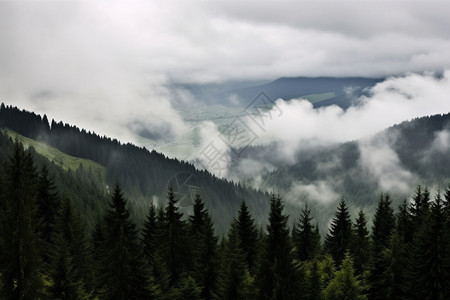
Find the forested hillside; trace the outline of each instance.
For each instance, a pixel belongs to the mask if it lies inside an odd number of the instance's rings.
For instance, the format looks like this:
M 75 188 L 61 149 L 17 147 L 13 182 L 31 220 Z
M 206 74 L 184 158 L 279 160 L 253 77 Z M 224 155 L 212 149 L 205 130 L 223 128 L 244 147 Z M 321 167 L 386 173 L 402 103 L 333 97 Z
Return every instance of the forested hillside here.
M 49 121 L 45 115 L 42 117 L 33 113 L 2 104 L 0 108 L 0 127 L 8 128 L 26 137 L 43 142 L 71 156 L 92 160 L 106 168 L 106 177 L 102 178 L 96 174 L 81 176 L 96 187 L 98 193 L 107 193 L 111 187 L 118 183 L 122 186 L 132 205 L 132 213 L 138 219 L 138 223 L 143 223 L 144 214 L 150 203 L 161 204 L 168 187 L 172 186 L 179 197 L 183 199 L 182 209 L 186 212 L 191 211 L 195 193 L 200 192 L 209 208 L 213 219 L 217 221 L 216 228 L 219 232 L 224 233 L 241 201 L 245 199 L 254 212 L 259 216 L 264 215 L 268 208 L 267 198 L 265 193 L 243 187 L 238 184 L 217 178 L 205 171 L 198 171 L 190 163 L 167 158 L 162 154 L 129 144 L 121 144 L 119 141 L 98 135 L 61 122 Z M 70 173 L 82 172 L 89 173 L 90 169 L 82 170 L 78 168 Z M 93 213 L 87 212 L 88 216 Z M 90 218 L 91 224 L 94 219 Z
M 360 210 L 356 219 L 352 219 L 346 201 L 341 199 L 323 243 L 309 206 L 290 214 L 297 220 L 292 229 L 288 226 L 288 215 L 285 210 L 282 196 L 273 194 L 264 199 L 270 203 L 266 226 L 259 231 L 246 202 L 242 202 L 224 237 L 220 238 L 216 235 L 209 211 L 200 195 L 196 194 L 192 213 L 185 219 L 177 205 L 178 200 L 172 188 L 168 189 L 164 206 L 149 205 L 143 229 L 139 229 L 130 213 L 130 204 L 119 185 L 115 185 L 108 199 L 108 205 L 98 217 L 92 234 L 87 232 L 84 219 L 73 205 L 70 194 L 63 196 L 47 170 L 48 161 L 38 168 L 33 149 L 25 150 L 20 142 L 16 142 L 10 147 L 1 148 L 9 157 L 3 165 L 0 193 L 0 289 L 2 299 L 328 299 L 447 299 L 450 295 L 450 187 L 442 194 L 430 195 L 429 191 L 418 186 L 411 203 L 404 202 L 395 212 L 389 194 L 382 194 L 376 208 L 373 225 L 369 228 L 365 212 Z
M 450 119 L 450 114 L 420 118 L 399 124 L 375 135 L 364 139 L 341 144 L 323 145 L 301 151 L 297 154 L 295 163 L 291 164 L 272 162 L 280 155 L 274 155 L 275 147 L 250 147 L 243 152 L 240 159 L 252 159 L 262 163 L 273 163 L 277 168 L 269 174 L 260 174 L 263 184 L 255 187 L 285 194 L 287 209 L 294 210 L 309 202 L 318 221 L 321 233 L 325 233 L 337 200 L 342 196 L 346 198 L 352 211 L 362 208 L 373 214 L 376 200 L 382 192 L 390 192 L 395 206 L 411 196 L 411 189 L 418 184 L 424 184 L 435 189 L 445 187 L 450 180 L 450 158 L 447 154 L 450 149 L 450 136 L 447 130 Z M 130 202 L 130 212 L 140 226 L 144 222 L 145 212 L 151 203 L 162 205 L 168 187 L 172 186 L 176 195 L 180 198 L 179 205 L 181 211 L 186 214 L 191 213 L 195 193 L 200 192 L 216 224 L 215 231 L 224 234 L 242 200 L 246 201 L 253 213 L 258 226 L 266 223 L 265 216 L 268 210 L 267 193 L 247 188 L 240 184 L 217 178 L 205 171 L 198 171 L 190 163 L 167 158 L 162 154 L 129 144 L 122 144 L 118 141 L 60 122 L 48 121 L 46 116 L 41 116 L 9 106 L 1 105 L 0 110 L 0 127 L 11 129 L 3 133 L 12 136 L 11 130 L 34 141 L 38 141 L 74 158 L 88 159 L 106 170 L 101 176 L 87 164 L 74 167 L 68 172 L 62 172 L 58 161 L 44 153 L 45 157 L 54 163 L 49 169 L 61 183 L 60 190 L 77 191 L 67 178 L 76 177 L 79 181 L 78 186 L 87 186 L 91 188 L 79 188 L 80 192 L 73 197 L 74 205 L 81 208 L 90 228 L 106 201 L 96 201 L 97 194 L 105 197 L 116 183 L 120 183 Z M 11 148 L 13 143 L 4 138 L 5 143 Z M 40 155 L 37 161 L 44 160 Z M 314 193 L 306 193 L 312 189 Z M 88 197 L 83 196 L 85 190 Z

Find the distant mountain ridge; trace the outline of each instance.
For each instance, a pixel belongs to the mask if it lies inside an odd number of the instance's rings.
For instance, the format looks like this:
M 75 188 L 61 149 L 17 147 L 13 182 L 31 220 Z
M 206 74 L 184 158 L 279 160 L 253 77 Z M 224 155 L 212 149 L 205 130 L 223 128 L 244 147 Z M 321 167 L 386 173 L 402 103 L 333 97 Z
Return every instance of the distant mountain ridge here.
M 340 78 L 330 77 L 283 77 L 267 83 L 254 85 L 251 84 L 247 87 L 241 87 L 208 94 L 203 92 L 197 87 L 193 85 L 189 85 L 185 86 L 195 97 L 209 103 L 215 103 L 237 105 L 232 101 L 239 100 L 241 105 L 247 104 L 256 97 L 259 93 L 264 92 L 274 100 L 281 98 L 285 100 L 303 97 L 311 101 L 315 107 L 333 105 L 337 105 L 345 109 L 352 105 L 352 101 L 366 93 L 366 89 L 372 87 L 385 79 L 383 78 L 345 77 Z M 316 95 L 326 95 L 325 99 L 317 101 L 314 97 Z

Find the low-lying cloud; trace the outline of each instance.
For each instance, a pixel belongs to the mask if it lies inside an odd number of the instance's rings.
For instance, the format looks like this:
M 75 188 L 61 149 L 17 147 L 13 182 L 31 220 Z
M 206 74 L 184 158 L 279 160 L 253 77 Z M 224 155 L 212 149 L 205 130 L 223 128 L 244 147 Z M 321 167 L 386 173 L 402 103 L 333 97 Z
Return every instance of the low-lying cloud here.
M 277 108 L 272 111 L 275 115 L 279 110 L 283 111 L 282 116 L 267 121 L 264 134 L 258 139 L 258 143 L 265 143 L 276 142 L 283 146 L 287 155 L 291 156 L 302 146 L 302 142 L 309 141 L 316 141 L 320 143 L 334 143 L 355 140 L 373 134 L 393 125 L 412 118 L 450 112 L 450 72 L 446 70 L 441 77 L 437 77 L 432 74 L 410 74 L 400 77 L 392 77 L 374 86 L 370 91 L 370 96 L 364 96 L 359 99 L 357 105 L 345 110 L 337 106 L 322 107 L 315 109 L 307 100 L 299 99 L 292 99 L 287 101 L 280 99 L 276 101 Z

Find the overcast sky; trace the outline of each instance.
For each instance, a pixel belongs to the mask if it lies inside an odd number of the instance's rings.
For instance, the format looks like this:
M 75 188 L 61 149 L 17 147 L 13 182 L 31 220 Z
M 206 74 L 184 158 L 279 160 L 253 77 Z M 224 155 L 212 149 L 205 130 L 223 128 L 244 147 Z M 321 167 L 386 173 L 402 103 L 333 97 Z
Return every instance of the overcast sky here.
M 185 122 L 173 108 L 168 87 L 170 83 L 205 83 L 232 80 L 271 80 L 283 76 L 378 76 L 403 75 L 409 72 L 443 71 L 450 68 L 450 1 L 292 1 L 128 1 L 0 1 L 0 101 L 50 115 L 48 116 L 127 141 L 131 130 L 147 129 L 167 136 L 181 134 L 187 130 Z

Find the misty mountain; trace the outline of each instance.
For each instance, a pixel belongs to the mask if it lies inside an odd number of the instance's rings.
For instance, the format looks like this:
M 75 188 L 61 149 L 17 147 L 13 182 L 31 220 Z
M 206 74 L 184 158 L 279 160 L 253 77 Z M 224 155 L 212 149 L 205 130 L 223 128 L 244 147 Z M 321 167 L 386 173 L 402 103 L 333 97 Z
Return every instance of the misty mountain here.
M 280 163 L 273 159 L 276 146 L 251 148 L 246 151 L 244 159 L 252 159 L 263 160 L 267 157 L 272 157 L 271 163 L 278 166 L 275 170 L 269 172 L 260 180 L 268 190 L 274 189 L 285 195 L 287 200 L 296 205 L 307 201 L 323 210 L 319 212 L 321 220 L 326 223 L 330 212 L 329 207 L 335 208 L 336 199 L 343 196 L 353 208 L 360 207 L 372 212 L 375 203 L 383 191 L 391 194 L 395 206 L 405 199 L 410 199 L 410 192 L 418 185 L 425 185 L 432 190 L 444 190 L 450 182 L 450 158 L 448 154 L 450 150 L 450 113 L 419 118 L 409 121 L 402 122 L 374 135 L 355 141 L 339 144 L 316 146 L 300 152 L 297 156 L 297 161 L 293 164 Z
M 253 213 L 257 216 L 265 217 L 268 207 L 268 194 L 244 187 L 239 184 L 218 178 L 205 171 L 200 171 L 196 169 L 189 163 L 175 159 L 170 159 L 160 153 L 135 146 L 131 144 L 123 144 L 116 140 L 105 137 L 101 137 L 94 133 L 60 122 L 48 121 L 47 117 L 2 104 L 0 110 L 0 128 L 6 128 L 28 138 L 42 142 L 66 154 L 68 159 L 75 158 L 87 159 L 105 168 L 104 176 L 95 173 L 88 167 L 81 164 L 75 169 L 69 169 L 69 176 L 82 177 L 83 180 L 75 185 L 83 192 L 88 188 L 82 182 L 90 182 L 89 186 L 94 185 L 95 191 L 92 195 L 104 195 L 110 192 L 109 188 L 118 183 L 123 187 L 126 196 L 132 205 L 132 210 L 136 219 L 142 221 L 147 212 L 150 203 L 161 205 L 166 203 L 166 196 L 169 185 L 174 188 L 180 209 L 185 215 L 191 212 L 195 194 L 200 193 L 216 222 L 216 230 L 220 233 L 224 233 L 233 219 L 241 201 L 245 199 Z M 83 214 L 89 215 L 92 222 L 105 206 L 102 196 L 101 204 L 78 204 L 82 209 Z M 67 172 L 60 166 L 58 161 L 53 160 L 46 163 L 53 166 L 53 176 L 64 177 Z M 12 148 L 12 139 L 8 140 L 7 133 L 3 132 L 2 139 L 5 144 L 5 149 Z M 73 190 L 74 186 L 69 188 L 66 183 L 71 180 L 61 181 L 62 190 Z M 43 155 L 36 152 L 40 162 L 50 157 L 44 151 Z M 5 153 L 1 158 L 5 160 L 9 154 Z M 78 202 L 86 201 L 76 196 Z M 90 202 L 96 201 L 90 198 Z
M 252 101 L 259 93 L 264 92 L 273 100 L 280 98 L 287 100 L 303 97 L 313 103 L 314 107 L 318 107 L 332 105 L 337 105 L 345 109 L 352 105 L 355 100 L 366 93 L 366 89 L 372 87 L 384 79 L 374 78 L 350 77 L 343 78 L 323 77 L 310 78 L 308 77 L 284 77 L 275 80 L 268 83 L 258 84 L 254 82 L 248 82 L 247 86 L 243 86 L 245 83 L 221 85 L 209 85 L 203 86 L 191 84 L 181 86 L 190 92 L 195 98 L 211 104 L 236 105 L 246 105 Z
M 160 153 L 105 137 L 61 122 L 49 122 L 46 116 L 41 116 L 9 106 L 2 105 L 0 109 L 0 127 L 10 130 L 2 132 L 3 150 L 1 160 L 5 160 L 13 142 L 7 133 L 12 130 L 25 137 L 38 141 L 67 155 L 67 160 L 74 158 L 92 161 L 80 163 L 78 167 L 64 168 L 60 163 L 44 153 L 36 153 L 39 162 L 49 164 L 53 173 L 58 179 L 58 184 L 76 199 L 77 205 L 92 223 L 105 206 L 110 187 L 117 183 L 121 184 L 132 206 L 132 212 L 138 222 L 142 221 L 150 203 L 164 204 L 168 187 L 173 186 L 179 201 L 178 206 L 186 214 L 190 214 L 195 193 L 201 194 L 212 214 L 218 233 L 225 233 L 242 200 L 246 200 L 251 211 L 260 226 L 267 217 L 269 192 L 281 193 L 286 200 L 286 210 L 291 216 L 291 221 L 297 218 L 300 207 L 309 201 L 323 234 L 336 207 L 337 202 L 342 196 L 346 199 L 352 213 L 358 208 L 364 208 L 371 215 L 382 192 L 390 192 L 395 206 L 404 199 L 409 199 L 411 192 L 417 184 L 427 185 L 431 189 L 444 189 L 450 180 L 450 135 L 449 130 L 450 114 L 425 117 L 401 123 L 364 139 L 339 144 L 315 145 L 304 148 L 298 153 L 294 164 L 281 159 L 276 145 L 249 147 L 232 167 L 231 172 L 258 164 L 268 164 L 273 167 L 267 172 L 263 168 L 252 178 L 239 177 L 240 183 L 217 178 L 208 172 L 197 170 L 191 163 L 168 158 Z M 94 171 L 104 169 L 104 174 Z M 84 192 L 77 194 L 77 189 Z

